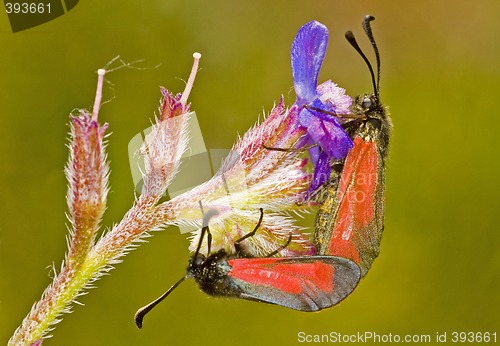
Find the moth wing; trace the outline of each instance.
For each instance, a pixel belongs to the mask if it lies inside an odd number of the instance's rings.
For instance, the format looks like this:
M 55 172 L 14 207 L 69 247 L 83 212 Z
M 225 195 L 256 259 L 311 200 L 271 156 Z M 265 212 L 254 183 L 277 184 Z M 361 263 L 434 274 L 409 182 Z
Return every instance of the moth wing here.
M 365 141 L 358 137 L 354 139 L 355 146 L 348 155 L 346 159 L 336 195 L 332 201 L 323 205 L 318 214 L 318 218 L 324 226 L 317 227 L 317 239 L 319 239 L 321 255 L 338 256 L 352 260 L 361 268 L 362 276 L 366 275 L 374 259 L 378 256 L 383 228 L 384 198 L 384 172 L 381 168 L 381 157 L 376 143 L 372 141 Z
M 243 258 L 228 260 L 232 269 L 228 276 L 241 290 L 239 297 L 245 299 L 274 304 L 301 311 L 316 311 L 336 305 L 350 294 L 358 284 L 360 277 L 360 269 L 354 262 L 343 258 L 330 256 L 310 256 L 306 257 L 272 258 Z

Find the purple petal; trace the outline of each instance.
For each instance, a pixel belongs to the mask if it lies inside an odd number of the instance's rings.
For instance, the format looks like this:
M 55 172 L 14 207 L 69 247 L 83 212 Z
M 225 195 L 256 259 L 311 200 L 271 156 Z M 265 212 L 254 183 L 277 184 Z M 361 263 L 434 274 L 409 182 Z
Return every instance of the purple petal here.
M 329 160 L 327 154 L 323 151 L 319 156 L 319 158 L 314 168 L 314 171 L 312 181 L 311 181 L 308 194 L 311 195 L 313 192 L 327 181 L 329 180 L 331 172 L 331 168 Z
M 322 24 L 316 21 L 311 21 L 300 28 L 292 44 L 291 53 L 292 72 L 294 81 L 294 86 L 297 97 L 297 103 L 299 106 L 313 100 L 316 96 L 316 89 L 319 72 L 325 55 L 328 41 L 328 29 Z
M 316 143 L 321 147 L 322 151 L 326 153 L 329 159 L 336 160 L 344 158 L 352 147 L 353 146 L 353 142 L 334 118 L 330 119 L 322 119 L 318 117 L 311 117 L 307 131 L 312 143 Z
M 310 110 L 305 108 L 301 108 L 303 109 L 299 112 L 298 121 L 300 125 L 301 126 L 305 127 L 309 127 L 311 123 L 311 121 L 317 116 Z
M 317 118 L 322 119 L 329 121 L 336 121 L 334 116 L 328 113 L 333 113 L 332 103 L 323 103 L 318 97 L 309 103 L 310 108 L 302 108 L 299 114 L 298 120 L 301 126 L 308 127 L 310 126 L 311 122 Z
M 304 127 L 308 127 L 314 122 L 318 119 L 322 119 L 328 121 L 332 121 L 337 122 L 336 118 L 328 113 L 333 113 L 334 108 L 333 108 L 331 103 L 323 103 L 318 97 L 309 104 L 310 108 L 304 108 L 300 111 L 298 119 L 300 125 Z
M 316 165 L 317 162 L 321 153 L 321 151 L 320 147 L 316 145 L 316 146 L 313 147 L 309 149 L 309 153 L 311 160 L 312 164 L 315 165 Z
M 347 156 L 348 152 L 352 149 L 353 143 L 350 137 L 345 133 L 343 129 L 333 125 L 332 130 L 330 134 L 331 138 L 327 143 L 323 143 L 322 147 L 328 155 L 330 159 L 337 160 L 342 159 Z

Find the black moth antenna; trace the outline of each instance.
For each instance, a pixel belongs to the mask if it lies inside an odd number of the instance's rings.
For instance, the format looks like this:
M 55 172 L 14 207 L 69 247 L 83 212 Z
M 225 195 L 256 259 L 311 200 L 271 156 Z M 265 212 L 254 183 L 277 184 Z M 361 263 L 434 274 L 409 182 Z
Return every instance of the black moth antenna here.
M 159 297 L 150 303 L 139 309 L 136 313 L 134 317 L 135 322 L 138 328 L 141 329 L 143 324 L 143 320 L 146 314 L 148 313 L 161 302 L 186 279 L 192 277 L 192 276 L 188 268 L 188 273 L 178 281 Z M 211 217 L 212 217 L 218 214 L 215 210 L 208 210 L 205 214 L 200 200 L 200 205 L 203 215 L 203 225 L 201 230 L 200 237 L 195 253 L 191 258 L 192 263 L 198 258 L 201 246 L 206 233 L 207 241 L 207 256 L 203 258 L 209 259 L 210 255 L 212 238 L 208 224 Z M 236 249 L 240 248 L 241 241 L 253 236 L 261 225 L 264 213 L 262 208 L 260 208 L 260 217 L 258 222 L 253 231 L 236 240 L 234 244 Z M 290 236 L 286 244 L 267 255 L 268 258 L 276 254 L 288 246 L 292 239 L 292 233 Z M 238 254 L 241 251 L 237 251 Z
M 148 313 L 156 306 L 161 302 L 176 288 L 189 276 L 185 275 L 165 292 L 159 297 L 150 303 L 139 309 L 136 313 L 134 317 L 135 322 L 138 328 L 141 329 L 143 324 L 143 320 L 146 314 Z M 194 254 L 193 258 L 196 258 L 198 256 L 200 249 L 205 233 L 207 233 L 208 251 L 210 251 L 211 241 L 211 234 L 209 230 L 208 225 L 202 227 L 200 238 L 196 251 Z M 209 221 L 205 221 L 205 214 L 203 223 L 207 222 Z M 208 257 L 210 254 L 208 252 Z
M 176 288 L 188 277 L 188 273 L 178 281 L 159 297 L 150 303 L 139 309 L 136 313 L 134 317 L 135 322 L 138 328 L 141 329 L 143 324 L 143 320 L 146 314 L 148 313 L 156 306 L 161 302 Z M 214 210 L 210 210 L 205 214 L 201 201 L 199 201 L 200 206 L 203 216 L 203 226 L 200 235 L 200 239 L 193 257 L 195 259 L 198 255 L 206 232 L 207 236 L 207 244 L 208 248 L 207 253 L 207 257 L 210 256 L 212 236 L 209 229 L 208 225 L 209 219 L 213 216 L 217 214 Z
M 187 275 L 183 277 L 172 286 L 163 294 L 152 302 L 141 308 L 137 311 L 134 317 L 135 322 L 138 328 L 140 329 L 142 328 L 144 316 L 149 312 L 157 305 L 162 301 L 178 286 L 187 278 Z
M 376 18 L 371 15 L 367 15 L 363 20 L 362 25 L 365 32 L 373 48 L 376 57 L 377 67 L 377 78 L 375 78 L 375 74 L 371 65 L 368 59 L 359 46 L 352 31 L 348 31 L 344 34 L 347 40 L 363 59 L 367 65 L 369 69 L 371 75 L 374 93 L 377 98 L 379 97 L 380 75 L 380 57 L 377 45 L 373 36 L 371 27 L 370 22 Z

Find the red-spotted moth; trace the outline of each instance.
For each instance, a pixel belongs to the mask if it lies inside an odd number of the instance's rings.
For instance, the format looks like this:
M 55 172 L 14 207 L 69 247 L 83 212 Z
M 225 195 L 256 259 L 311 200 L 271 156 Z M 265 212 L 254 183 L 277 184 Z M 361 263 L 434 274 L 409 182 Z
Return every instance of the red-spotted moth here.
M 379 52 L 372 33 L 370 22 L 374 20 L 374 16 L 366 16 L 363 21 L 363 28 L 374 50 L 377 63 L 377 78 L 369 61 L 358 45 L 351 31 L 346 32 L 346 38 L 361 56 L 366 63 L 370 71 L 374 90 L 374 94 L 364 94 L 357 97 L 351 108 L 351 114 L 344 115 L 332 114 L 345 120 L 342 125 L 353 141 L 354 145 L 349 152 L 344 162 L 339 183 L 327 189 L 324 201 L 320 207 L 316 220 L 315 231 L 315 242 L 320 255 L 328 255 L 341 257 L 354 261 L 361 268 L 361 277 L 365 276 L 379 252 L 382 233 L 384 228 L 385 184 L 385 164 L 388 148 L 390 131 L 392 126 L 387 110 L 380 102 L 379 88 L 380 72 L 380 61 Z
M 236 246 L 237 255 L 229 255 L 223 250 L 206 256 L 198 252 L 206 232 L 208 243 L 210 239 L 208 226 L 204 226 L 202 230 L 197 250 L 190 259 L 187 269 L 187 274 L 171 287 L 161 296 L 149 304 L 138 310 L 135 316 L 136 325 L 141 329 L 144 316 L 153 308 L 164 299 L 182 282 L 188 278 L 194 278 L 199 285 L 201 290 L 210 295 L 222 297 L 230 297 L 274 304 L 301 311 L 315 311 L 330 307 L 338 303 L 351 293 L 357 285 L 360 277 L 360 271 L 358 266 L 350 260 L 333 256 L 276 257 L 270 258 L 284 248 L 287 244 L 274 251 L 264 258 L 244 258 L 238 250 L 240 246 Z M 261 219 L 254 230 L 235 242 L 236 245 L 256 232 L 262 220 L 263 213 L 261 209 Z

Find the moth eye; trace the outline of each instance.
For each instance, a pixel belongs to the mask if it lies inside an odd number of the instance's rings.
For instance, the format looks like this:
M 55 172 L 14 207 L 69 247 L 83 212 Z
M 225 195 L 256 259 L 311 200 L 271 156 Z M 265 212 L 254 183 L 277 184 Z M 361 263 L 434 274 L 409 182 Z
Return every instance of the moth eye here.
M 364 98 L 361 104 L 364 109 L 369 109 L 372 105 L 372 100 L 371 102 L 370 98 L 366 97 L 367 98 Z

